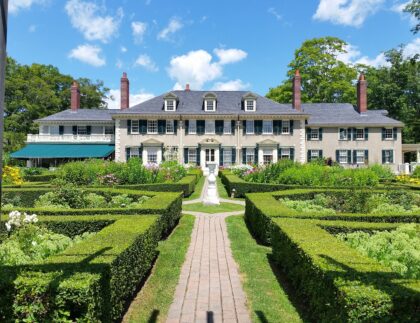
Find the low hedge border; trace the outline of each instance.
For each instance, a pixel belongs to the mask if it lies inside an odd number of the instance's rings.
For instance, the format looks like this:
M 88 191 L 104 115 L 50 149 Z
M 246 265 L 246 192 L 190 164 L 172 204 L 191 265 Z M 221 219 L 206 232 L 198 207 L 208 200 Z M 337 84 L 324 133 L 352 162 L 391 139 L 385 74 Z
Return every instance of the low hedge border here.
M 388 215 L 374 214 L 341 213 L 334 215 L 302 215 L 280 203 L 277 199 L 287 197 L 302 197 L 313 198 L 313 195 L 317 193 L 343 192 L 349 190 L 339 189 L 332 190 L 322 189 L 297 189 L 263 193 L 252 193 L 246 194 L 245 219 L 247 224 L 254 236 L 263 244 L 270 244 L 270 235 L 272 219 L 281 217 L 309 219 L 314 218 L 328 220 L 341 220 L 352 221 L 375 222 L 413 222 L 420 223 L 420 214 L 412 215 L 398 214 Z
M 97 322 L 108 322 L 117 320 L 122 315 L 125 303 L 133 294 L 152 266 L 153 260 L 156 256 L 156 247 L 161 234 L 159 222 L 162 217 L 152 215 L 150 216 L 133 216 L 113 217 L 114 222 L 105 227 L 95 235 L 69 248 L 62 253 L 48 258 L 41 263 L 22 266 L 3 266 L 0 271 L 0 318 L 5 321 L 19 320 L 23 321 L 29 319 L 33 321 L 56 321 L 62 319 L 79 320 Z M 72 222 L 62 216 L 62 220 L 68 226 Z M 56 217 L 53 222 L 61 222 Z M 92 219 L 83 219 L 84 223 Z M 46 217 L 41 220 L 52 220 Z
M 393 322 L 418 322 L 418 314 L 420 310 L 420 284 L 418 280 L 403 279 L 388 268 L 371 259 L 362 255 L 354 249 L 348 246 L 320 227 L 323 226 L 344 227 L 346 222 L 308 220 L 279 218 L 273 220 L 274 224 L 272 228 L 272 243 L 273 257 L 278 266 L 285 272 L 295 289 L 308 304 L 314 321 L 323 322 L 374 322 L 378 321 Z M 386 224 L 353 223 L 353 227 L 369 229 L 390 226 Z
M 57 174 L 53 173 L 50 174 L 46 173 L 47 174 L 33 175 L 28 175 L 24 176 L 24 180 L 28 182 L 49 182 L 57 178 Z

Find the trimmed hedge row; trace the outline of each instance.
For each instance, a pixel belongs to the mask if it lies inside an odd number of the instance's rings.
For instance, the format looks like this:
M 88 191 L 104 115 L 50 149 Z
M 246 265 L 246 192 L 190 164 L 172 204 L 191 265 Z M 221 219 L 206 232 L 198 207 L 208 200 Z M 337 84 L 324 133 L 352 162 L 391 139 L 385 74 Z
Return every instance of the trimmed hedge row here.
M 22 266 L 3 266 L 0 271 L 0 319 L 6 321 L 57 321 L 65 319 L 95 322 L 108 322 L 117 320 L 121 317 L 126 302 L 135 292 L 139 282 L 143 280 L 150 269 L 156 254 L 156 247 L 161 234 L 161 230 L 159 222 L 163 218 L 156 215 L 149 216 L 129 216 L 113 217 L 113 223 L 105 227 L 95 235 L 69 248 L 62 253 L 48 258 L 41 263 Z M 72 226 L 72 222 L 67 218 L 62 217 L 61 221 L 66 222 L 62 228 Z M 94 221 L 93 216 L 80 222 Z M 105 217 L 98 217 L 99 222 L 104 221 Z M 55 218 L 53 222 L 59 223 L 61 219 Z M 52 220 L 51 216 L 42 220 Z M 78 230 L 74 227 L 73 232 Z
M 53 173 L 48 174 L 47 172 L 46 174 L 34 175 L 26 175 L 24 176 L 24 180 L 28 182 L 49 182 L 57 178 L 57 174 Z
M 409 322 L 418 322 L 420 309 L 420 285 L 418 280 L 403 279 L 388 268 L 365 256 L 348 246 L 320 227 L 342 227 L 346 226 L 345 222 L 308 220 L 279 218 L 273 219 L 272 240 L 273 258 L 280 268 L 286 272 L 288 278 L 301 297 L 308 303 L 313 320 L 320 322 L 374 322 L 378 321 Z M 369 229 L 381 227 L 389 228 L 388 224 L 353 223 L 353 227 Z
M 341 220 L 352 221 L 375 222 L 420 222 L 420 214 L 413 215 L 399 214 L 388 215 L 374 214 L 340 213 L 333 215 L 303 215 L 287 207 L 278 201 L 279 198 L 290 197 L 300 197 L 313 198 L 314 194 L 319 193 L 337 193 L 347 191 L 342 189 L 329 190 L 323 189 L 297 189 L 263 193 L 254 193 L 246 194 L 245 219 L 247 224 L 254 236 L 263 244 L 270 244 L 270 234 L 272 223 L 272 219 L 281 217 L 290 218 L 296 218 L 309 219 L 314 218 L 328 220 Z

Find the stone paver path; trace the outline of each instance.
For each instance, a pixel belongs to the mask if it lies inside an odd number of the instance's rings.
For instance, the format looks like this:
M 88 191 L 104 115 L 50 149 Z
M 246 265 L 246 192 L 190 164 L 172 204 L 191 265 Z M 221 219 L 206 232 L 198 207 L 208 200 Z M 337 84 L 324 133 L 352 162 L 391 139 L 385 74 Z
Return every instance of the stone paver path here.
M 167 323 L 184 322 L 204 322 L 208 323 L 217 322 L 251 322 L 246 305 L 246 297 L 241 284 L 237 266 L 232 256 L 225 221 L 226 214 L 211 214 L 203 213 L 197 215 L 190 245 L 171 306 L 167 318 Z

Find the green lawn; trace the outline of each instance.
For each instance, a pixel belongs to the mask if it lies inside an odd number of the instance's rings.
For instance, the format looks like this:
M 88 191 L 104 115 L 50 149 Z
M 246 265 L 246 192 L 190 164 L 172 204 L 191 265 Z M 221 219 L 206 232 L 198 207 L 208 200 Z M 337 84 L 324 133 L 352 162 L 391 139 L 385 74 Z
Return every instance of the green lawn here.
M 182 210 L 185 211 L 203 212 L 208 213 L 213 213 L 211 214 L 218 213 L 226 212 L 239 211 L 244 211 L 244 206 L 236 204 L 228 203 L 222 203 L 219 205 L 204 205 L 200 202 L 198 203 L 183 205 Z
M 303 322 L 295 307 L 282 287 L 283 283 L 279 283 L 280 275 L 274 273 L 269 260 L 269 256 L 271 253 L 271 248 L 257 244 L 250 234 L 242 216 L 235 216 L 226 218 L 227 227 L 233 255 L 234 259 L 238 263 L 240 272 L 243 282 L 243 286 L 248 298 L 248 305 L 252 313 L 252 322 Z
M 183 199 L 186 200 L 192 200 L 200 198 L 201 193 L 204 185 L 205 179 L 204 175 L 203 177 L 202 175 L 196 184 L 194 191 L 189 197 Z
M 217 177 L 217 182 L 216 180 L 217 186 L 217 187 L 220 199 L 221 198 L 235 200 L 240 200 L 244 201 L 246 199 L 242 198 L 236 198 L 232 199 L 229 195 L 225 187 L 222 182 L 220 177 Z
M 183 215 L 180 222 L 174 231 L 165 241 L 161 241 L 158 248 L 159 254 L 151 275 L 141 290 L 131 304 L 123 322 L 165 322 L 169 307 L 172 302 L 182 266 L 184 262 L 186 254 L 190 241 L 195 217 L 188 215 Z

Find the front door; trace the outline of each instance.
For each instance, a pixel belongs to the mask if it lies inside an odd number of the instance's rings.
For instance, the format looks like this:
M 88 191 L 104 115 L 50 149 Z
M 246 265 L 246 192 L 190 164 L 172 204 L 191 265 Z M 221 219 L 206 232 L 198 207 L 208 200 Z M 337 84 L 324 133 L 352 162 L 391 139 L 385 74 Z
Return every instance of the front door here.
M 205 149 L 205 156 L 206 164 L 210 162 L 211 164 L 211 162 L 215 162 L 215 149 L 211 148 L 209 149 Z

